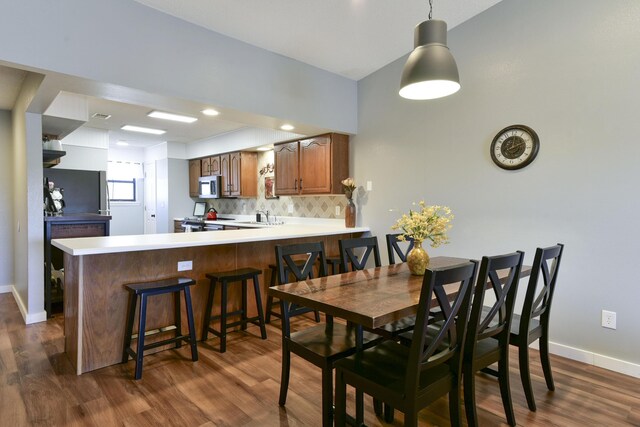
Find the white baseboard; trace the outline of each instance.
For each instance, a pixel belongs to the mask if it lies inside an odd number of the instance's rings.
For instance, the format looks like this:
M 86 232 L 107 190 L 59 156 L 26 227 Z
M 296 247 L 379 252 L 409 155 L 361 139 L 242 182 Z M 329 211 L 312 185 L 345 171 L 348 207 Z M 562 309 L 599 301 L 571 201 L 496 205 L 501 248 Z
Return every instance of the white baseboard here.
M 28 313 L 25 305 L 15 287 L 16 286 L 11 286 L 11 291 L 17 304 L 23 318 L 26 324 L 30 324 L 35 323 L 42 322 L 47 320 L 47 316 L 46 311 L 42 310 L 41 312 L 33 313 Z
M 588 364 L 631 376 L 636 378 L 640 378 L 640 364 L 630 362 L 595 353 L 561 344 L 549 342 L 549 349 L 550 353 Z
M 8 293 L 12 292 L 12 290 L 13 286 L 11 285 L 2 285 L 4 286 L 0 286 L 0 294 L 3 293 Z

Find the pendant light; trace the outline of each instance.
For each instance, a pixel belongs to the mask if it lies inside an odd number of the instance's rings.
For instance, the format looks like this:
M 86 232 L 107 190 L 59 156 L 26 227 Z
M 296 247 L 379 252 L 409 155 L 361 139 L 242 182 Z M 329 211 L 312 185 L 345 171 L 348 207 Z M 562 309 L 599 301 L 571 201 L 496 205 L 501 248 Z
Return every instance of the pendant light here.
M 446 44 L 447 26 L 445 21 L 432 19 L 432 0 L 429 0 L 429 19 L 416 26 L 414 32 L 414 49 L 409 56 L 403 70 L 399 95 L 408 99 L 423 100 L 441 98 L 457 92 L 460 88 L 458 69 L 455 61 Z

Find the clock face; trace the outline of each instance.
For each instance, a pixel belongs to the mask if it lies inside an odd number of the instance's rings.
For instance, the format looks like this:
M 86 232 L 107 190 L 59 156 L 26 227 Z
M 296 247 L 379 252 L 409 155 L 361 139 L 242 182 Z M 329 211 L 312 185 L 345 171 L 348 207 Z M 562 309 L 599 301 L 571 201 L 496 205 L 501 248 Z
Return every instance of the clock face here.
M 534 130 L 524 125 L 514 125 L 501 130 L 494 138 L 491 145 L 491 156 L 493 161 L 500 167 L 504 169 L 511 170 L 519 169 L 524 167 L 531 163 L 537 155 L 539 147 L 539 139 Z

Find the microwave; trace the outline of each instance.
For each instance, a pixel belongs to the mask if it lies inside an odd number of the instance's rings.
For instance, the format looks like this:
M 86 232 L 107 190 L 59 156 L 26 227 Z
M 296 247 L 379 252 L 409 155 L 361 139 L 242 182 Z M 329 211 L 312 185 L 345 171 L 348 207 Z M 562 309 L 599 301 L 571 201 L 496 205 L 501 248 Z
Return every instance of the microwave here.
M 198 182 L 199 186 L 199 198 L 221 198 L 221 183 L 222 177 L 218 175 L 208 176 L 200 177 Z

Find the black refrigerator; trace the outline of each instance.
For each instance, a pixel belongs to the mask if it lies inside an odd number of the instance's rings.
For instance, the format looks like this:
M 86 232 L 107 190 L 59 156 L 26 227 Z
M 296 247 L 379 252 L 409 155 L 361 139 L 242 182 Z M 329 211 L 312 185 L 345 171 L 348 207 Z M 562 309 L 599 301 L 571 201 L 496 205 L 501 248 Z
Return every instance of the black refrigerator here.
M 44 168 L 43 173 L 44 181 L 53 182 L 56 188 L 63 189 L 63 198 L 65 206 L 63 209 L 64 214 L 91 213 L 104 213 L 108 209 L 107 186 L 106 171 L 92 171 L 49 168 Z

